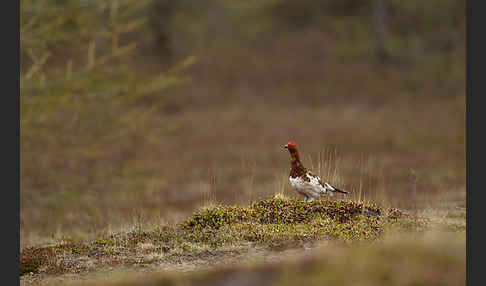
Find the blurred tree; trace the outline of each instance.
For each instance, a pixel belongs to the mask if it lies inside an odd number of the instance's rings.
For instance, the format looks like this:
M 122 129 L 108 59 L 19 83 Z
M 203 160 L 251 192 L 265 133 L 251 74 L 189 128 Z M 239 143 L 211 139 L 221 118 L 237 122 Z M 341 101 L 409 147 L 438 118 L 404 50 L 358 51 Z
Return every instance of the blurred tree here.
M 119 102 L 130 103 L 150 94 L 162 92 L 168 88 L 188 80 L 189 79 L 175 74 L 195 60 L 190 58 L 168 73 L 150 75 L 137 73 L 132 61 L 135 50 L 140 44 L 140 33 L 147 21 L 146 9 L 152 0 L 110 0 L 101 2 L 95 1 L 58 1 L 48 0 L 48 4 L 33 0 L 23 0 L 22 4 L 21 27 L 21 91 L 22 117 L 24 125 L 33 120 L 34 113 L 39 117 L 45 117 L 57 106 L 63 106 L 69 100 L 85 100 L 93 97 L 114 99 L 120 96 Z
M 21 5 L 21 84 L 20 88 L 21 128 L 21 166 L 22 189 L 33 188 L 37 191 L 58 191 L 63 188 L 62 181 L 84 188 L 93 188 L 94 177 L 105 174 L 106 165 L 115 164 L 119 167 L 134 154 L 135 148 L 123 151 L 127 144 L 141 145 L 148 135 L 140 127 L 163 114 L 170 88 L 189 82 L 190 78 L 182 75 L 183 71 L 195 61 L 195 57 L 187 57 L 165 72 L 147 72 L 137 61 L 140 57 L 136 50 L 147 35 L 145 31 L 150 0 L 65 1 L 49 0 L 22 0 Z M 171 127 L 160 123 L 156 126 L 161 132 Z M 107 156 L 113 156 L 112 160 L 102 160 Z M 111 146 L 109 150 L 99 146 Z M 44 153 L 49 156 L 41 158 Z
M 374 0 L 373 16 L 374 18 L 374 30 L 375 52 L 376 56 L 380 62 L 384 63 L 386 61 L 390 58 L 390 56 L 386 46 L 387 19 L 387 0 Z
M 172 15 L 175 8 L 175 1 L 167 0 L 156 0 L 152 2 L 149 17 L 149 22 L 152 33 L 155 39 L 155 46 L 158 55 L 162 57 L 165 60 L 170 60 L 172 56 L 170 44 L 170 24 Z

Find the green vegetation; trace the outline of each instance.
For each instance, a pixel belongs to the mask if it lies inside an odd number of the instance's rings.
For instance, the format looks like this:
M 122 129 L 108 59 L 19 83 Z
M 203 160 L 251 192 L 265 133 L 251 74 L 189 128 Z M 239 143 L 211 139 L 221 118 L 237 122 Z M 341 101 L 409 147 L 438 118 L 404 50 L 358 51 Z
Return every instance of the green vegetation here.
M 359 203 L 351 201 L 317 201 L 308 203 L 298 200 L 274 198 L 256 202 L 249 207 L 233 206 L 216 206 L 196 213 L 176 226 L 168 226 L 151 231 L 134 231 L 126 233 L 118 233 L 102 238 L 86 242 L 67 241 L 53 246 L 24 248 L 21 252 L 20 267 L 21 274 L 41 272 L 51 274 L 89 271 L 106 265 L 127 265 L 140 264 L 140 256 L 145 257 L 154 254 L 168 253 L 167 256 L 196 255 L 200 252 L 209 249 L 217 250 L 224 247 L 236 247 L 245 243 L 251 243 L 273 250 L 281 250 L 302 246 L 307 243 L 314 243 L 321 240 L 349 242 L 364 240 L 372 241 L 380 238 L 386 229 L 392 228 L 421 230 L 427 226 L 427 221 L 414 219 L 396 209 L 385 210 L 374 204 Z

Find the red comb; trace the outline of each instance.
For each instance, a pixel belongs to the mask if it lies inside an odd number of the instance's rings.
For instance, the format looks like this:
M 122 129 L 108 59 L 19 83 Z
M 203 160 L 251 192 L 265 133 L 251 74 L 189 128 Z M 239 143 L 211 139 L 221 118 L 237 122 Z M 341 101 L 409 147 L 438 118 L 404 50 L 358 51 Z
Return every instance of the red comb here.
M 287 145 L 292 146 L 296 146 L 296 144 L 294 142 L 290 141 L 290 143 L 289 141 Z

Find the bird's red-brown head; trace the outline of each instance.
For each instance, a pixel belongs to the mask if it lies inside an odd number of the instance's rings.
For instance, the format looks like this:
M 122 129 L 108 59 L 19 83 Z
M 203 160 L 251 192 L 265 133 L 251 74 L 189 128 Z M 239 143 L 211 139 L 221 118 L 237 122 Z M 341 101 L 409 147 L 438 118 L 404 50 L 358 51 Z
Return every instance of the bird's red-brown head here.
M 289 142 L 285 145 L 284 144 L 284 148 L 289 150 L 290 153 L 297 152 L 297 147 L 295 143 L 291 141 Z
M 291 158 L 291 164 L 293 167 L 299 165 L 301 165 L 299 155 L 297 148 L 297 145 L 293 142 L 291 141 L 284 145 L 284 148 L 288 150 L 290 154 Z

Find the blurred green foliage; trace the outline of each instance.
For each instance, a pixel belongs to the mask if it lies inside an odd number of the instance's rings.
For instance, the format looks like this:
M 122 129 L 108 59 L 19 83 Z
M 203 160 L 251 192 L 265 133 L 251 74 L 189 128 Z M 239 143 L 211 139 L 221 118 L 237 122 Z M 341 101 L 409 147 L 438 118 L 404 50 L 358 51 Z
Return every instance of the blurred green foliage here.
M 98 107 L 105 109 L 107 104 L 120 108 L 124 105 L 137 104 L 145 97 L 162 92 L 173 86 L 189 81 L 189 78 L 176 74 L 181 70 L 194 62 L 194 58 L 188 58 L 169 72 L 149 75 L 139 73 L 133 65 L 133 55 L 142 38 L 136 34 L 143 30 L 147 20 L 146 11 L 151 4 L 150 0 L 134 1 L 129 0 L 93 1 L 43 1 L 28 0 L 22 1 L 21 34 L 21 91 L 22 129 L 28 132 L 30 128 L 47 121 L 61 109 L 70 109 L 69 112 Z M 119 117 L 110 119 L 116 121 L 123 120 Z
M 197 1 L 179 0 L 181 1 L 156 1 L 150 14 L 152 31 L 156 35 L 164 39 L 174 50 L 186 52 L 203 48 L 218 49 L 218 45 L 212 44 L 226 42 L 226 44 L 235 46 L 253 41 L 263 41 L 276 36 L 276 33 L 304 32 L 311 27 L 332 33 L 339 37 L 353 37 L 356 42 L 373 40 L 374 11 L 377 7 L 378 1 L 350 0 L 341 1 L 331 0 L 304 0 L 300 1 L 284 0 L 234 1 L 207 0 Z M 461 45 L 461 38 L 464 34 L 465 23 L 464 0 L 435 0 L 426 2 L 415 0 L 408 1 L 384 0 L 385 9 L 388 45 L 398 53 L 410 52 L 410 45 L 420 45 L 425 51 L 434 52 L 456 48 Z M 393 41 L 402 41 L 401 49 L 393 45 Z M 345 26 L 355 25 L 354 33 Z
M 359 84 L 365 84 L 359 92 L 390 96 L 389 88 L 401 95 L 406 93 L 416 95 L 456 95 L 458 89 L 463 90 L 465 50 L 465 28 L 464 1 L 453 0 L 421 2 L 416 0 L 406 1 L 383 0 L 365 1 L 308 0 L 298 1 L 286 0 L 228 1 L 210 0 L 196 1 L 181 0 L 177 1 L 157 1 L 150 13 L 151 35 L 164 41 L 160 50 L 171 58 L 179 58 L 189 54 L 199 55 L 201 62 L 194 71 L 195 81 L 200 80 L 207 86 L 211 84 L 221 87 L 223 94 L 238 85 L 257 86 L 255 93 L 263 93 L 267 99 L 275 92 L 280 100 L 286 93 L 301 98 L 314 98 L 319 94 L 356 94 L 345 89 L 351 79 Z M 383 46 L 389 56 L 385 64 L 376 68 L 378 48 Z M 381 1 L 383 4 L 383 24 L 378 18 Z M 380 78 L 388 78 L 389 86 L 375 80 Z M 349 74 L 349 69 L 360 71 L 361 75 Z M 214 93 L 219 90 L 213 87 L 208 93 Z

